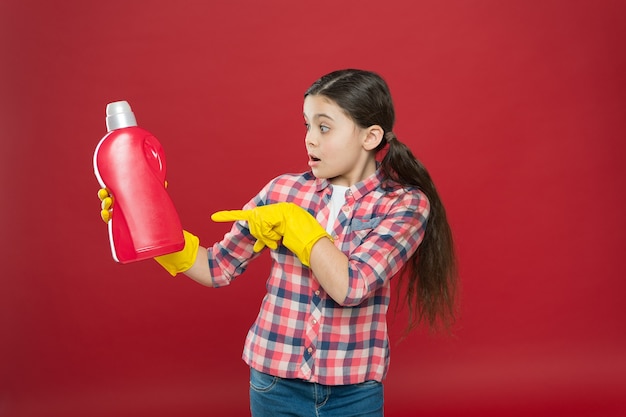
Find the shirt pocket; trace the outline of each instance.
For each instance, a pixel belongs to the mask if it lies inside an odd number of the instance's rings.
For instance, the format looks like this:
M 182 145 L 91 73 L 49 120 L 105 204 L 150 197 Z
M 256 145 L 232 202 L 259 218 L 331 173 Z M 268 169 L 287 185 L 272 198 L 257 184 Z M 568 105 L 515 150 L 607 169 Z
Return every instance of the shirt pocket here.
M 351 243 L 352 248 L 355 248 L 361 245 L 361 244 L 366 238 L 380 223 L 382 219 L 381 217 L 376 217 L 368 219 L 353 219 L 350 224 Z

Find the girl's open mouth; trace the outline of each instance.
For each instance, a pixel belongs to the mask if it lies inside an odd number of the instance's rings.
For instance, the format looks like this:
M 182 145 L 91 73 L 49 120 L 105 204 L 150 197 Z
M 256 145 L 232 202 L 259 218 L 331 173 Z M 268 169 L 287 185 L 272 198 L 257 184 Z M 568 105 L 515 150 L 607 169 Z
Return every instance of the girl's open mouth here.
M 313 155 L 309 155 L 309 160 L 308 165 L 311 167 L 313 167 L 317 165 L 320 161 L 320 159 Z

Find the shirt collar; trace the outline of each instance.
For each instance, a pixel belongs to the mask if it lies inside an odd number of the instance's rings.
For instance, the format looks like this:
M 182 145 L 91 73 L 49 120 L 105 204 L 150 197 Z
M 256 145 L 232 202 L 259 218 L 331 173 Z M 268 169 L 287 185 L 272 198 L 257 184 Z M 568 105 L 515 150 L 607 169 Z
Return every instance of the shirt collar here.
M 369 193 L 382 185 L 384 187 L 382 170 L 379 167 L 374 173 L 362 181 L 351 186 L 348 192 L 353 196 L 354 200 L 358 200 Z M 316 178 L 316 191 L 321 192 L 329 188 L 330 182 L 326 179 Z

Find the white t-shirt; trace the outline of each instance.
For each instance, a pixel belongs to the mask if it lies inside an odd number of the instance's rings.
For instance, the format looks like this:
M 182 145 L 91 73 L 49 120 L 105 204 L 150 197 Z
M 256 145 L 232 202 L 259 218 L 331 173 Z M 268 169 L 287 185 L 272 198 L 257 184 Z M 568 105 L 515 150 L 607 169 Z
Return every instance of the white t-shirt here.
M 330 213 L 326 229 L 327 233 L 332 234 L 334 223 L 338 216 L 339 212 L 346 201 L 345 194 L 349 187 L 345 186 L 336 185 L 332 185 L 333 190 L 329 204 Z

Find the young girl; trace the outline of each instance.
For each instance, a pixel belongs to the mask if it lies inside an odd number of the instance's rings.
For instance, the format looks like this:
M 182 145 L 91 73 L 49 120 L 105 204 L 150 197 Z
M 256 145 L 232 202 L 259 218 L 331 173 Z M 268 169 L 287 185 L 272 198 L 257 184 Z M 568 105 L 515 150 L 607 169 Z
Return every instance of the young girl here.
M 383 380 L 388 369 L 389 355 L 386 315 L 390 299 L 390 280 L 395 276 L 406 279 L 406 299 L 411 309 L 409 330 L 424 320 L 430 325 L 449 324 L 453 318 L 456 275 L 452 236 L 443 206 L 427 171 L 392 131 L 395 115 L 388 86 L 380 76 L 368 71 L 348 69 L 333 72 L 320 78 L 305 93 L 303 111 L 306 129 L 305 143 L 310 171 L 300 174 L 286 174 L 272 180 L 240 210 L 219 212 L 211 217 L 216 221 L 237 221 L 222 240 L 207 249 L 199 246 L 198 238 L 184 231 L 186 245 L 182 251 L 155 259 L 173 275 L 181 272 L 204 285 L 215 287 L 227 285 L 267 246 L 271 251 L 272 264 L 267 284 L 268 291 L 245 342 L 243 359 L 250 367 L 250 405 L 253 416 L 383 416 Z M 110 208 L 109 198 L 103 205 L 105 222 Z

